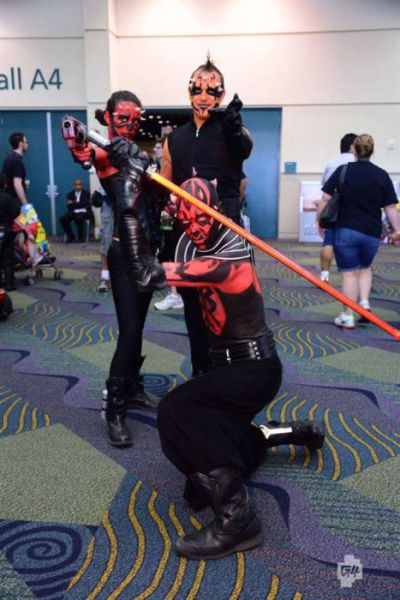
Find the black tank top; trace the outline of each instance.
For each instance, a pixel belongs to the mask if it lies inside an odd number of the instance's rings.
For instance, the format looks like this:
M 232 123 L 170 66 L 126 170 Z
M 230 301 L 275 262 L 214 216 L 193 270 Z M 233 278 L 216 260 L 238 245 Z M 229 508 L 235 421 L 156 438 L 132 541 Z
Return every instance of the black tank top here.
M 239 187 L 242 174 L 242 160 L 234 157 L 230 154 L 222 131 L 220 121 L 215 116 L 211 116 L 198 130 L 193 120 L 178 128 L 168 136 L 168 145 L 172 161 L 173 182 L 179 185 L 191 177 L 200 177 L 210 180 L 217 179 L 217 187 L 220 198 L 239 198 Z

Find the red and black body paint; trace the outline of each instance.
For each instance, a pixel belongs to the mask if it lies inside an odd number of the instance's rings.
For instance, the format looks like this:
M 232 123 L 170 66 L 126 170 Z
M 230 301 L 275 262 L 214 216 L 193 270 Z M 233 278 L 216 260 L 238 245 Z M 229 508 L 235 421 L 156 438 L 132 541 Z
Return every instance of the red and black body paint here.
M 233 340 L 253 338 L 264 334 L 266 330 L 262 291 L 252 263 L 248 246 L 241 237 L 220 224 L 214 219 L 183 200 L 178 201 L 177 216 L 185 231 L 178 243 L 175 258 L 176 262 L 164 263 L 168 285 L 180 287 L 197 287 L 205 323 L 210 333 L 214 336 L 228 340 Z M 219 205 L 217 192 L 211 183 L 203 179 L 193 178 L 183 183 L 181 187 L 209 206 L 217 209 Z

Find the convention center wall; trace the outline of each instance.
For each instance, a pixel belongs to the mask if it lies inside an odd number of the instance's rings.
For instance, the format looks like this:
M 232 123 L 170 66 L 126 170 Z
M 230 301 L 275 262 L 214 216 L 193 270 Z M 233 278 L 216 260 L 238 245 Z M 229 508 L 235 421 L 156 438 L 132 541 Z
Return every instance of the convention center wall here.
M 188 108 L 187 83 L 192 70 L 204 61 L 208 51 L 226 77 L 227 100 L 237 91 L 245 104 L 247 116 L 257 131 L 254 152 L 244 169 L 249 176 L 249 213 L 258 224 L 269 218 L 265 206 L 269 204 L 276 218 L 276 234 L 283 238 L 298 238 L 299 182 L 319 179 L 326 162 L 338 154 L 340 136 L 349 131 L 371 133 L 376 141 L 375 163 L 388 170 L 394 179 L 400 176 L 400 3 L 396 0 L 338 0 L 330 3 L 319 0 L 154 0 L 34 0 L 0 0 L 0 111 L 60 111 L 87 110 L 88 122 L 93 125 L 93 110 L 104 104 L 111 91 L 124 88 L 136 91 L 147 108 Z M 276 177 L 276 184 L 263 194 L 263 181 Z M 273 129 L 272 146 L 265 150 L 262 139 L 268 135 Z M 255 233 L 269 237 L 262 228 Z

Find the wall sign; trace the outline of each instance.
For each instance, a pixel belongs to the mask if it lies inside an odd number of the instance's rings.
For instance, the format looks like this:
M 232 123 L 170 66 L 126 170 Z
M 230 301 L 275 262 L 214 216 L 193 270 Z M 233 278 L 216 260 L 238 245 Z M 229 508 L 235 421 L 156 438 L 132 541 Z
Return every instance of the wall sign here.
M 23 71 L 22 67 L 16 67 L 12 66 L 5 72 L 0 72 L 0 92 L 6 90 L 22 90 L 26 89 L 33 90 L 37 89 L 44 90 L 49 90 L 60 89 L 62 85 L 61 74 L 59 68 L 48 69 L 36 68 L 29 72 Z

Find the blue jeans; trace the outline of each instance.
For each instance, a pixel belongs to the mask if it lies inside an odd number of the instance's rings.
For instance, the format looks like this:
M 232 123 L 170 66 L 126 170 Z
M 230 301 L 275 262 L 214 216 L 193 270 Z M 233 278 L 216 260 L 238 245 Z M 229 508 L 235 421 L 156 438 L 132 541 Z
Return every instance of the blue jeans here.
M 333 246 L 334 231 L 333 228 L 328 228 L 324 230 L 324 236 L 322 245 L 325 246 Z
M 334 229 L 334 239 L 333 243 L 335 258 L 339 271 L 353 271 L 370 267 L 378 250 L 380 242 L 379 238 L 373 237 L 353 229 L 339 227 Z

